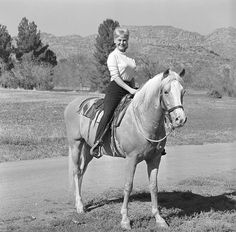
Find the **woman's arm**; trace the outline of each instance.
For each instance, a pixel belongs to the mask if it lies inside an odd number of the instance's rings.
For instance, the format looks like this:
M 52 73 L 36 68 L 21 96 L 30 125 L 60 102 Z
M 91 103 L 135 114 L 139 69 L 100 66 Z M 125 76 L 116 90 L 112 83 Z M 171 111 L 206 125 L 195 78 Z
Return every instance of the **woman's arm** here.
M 131 81 L 131 87 L 134 88 L 135 88 L 135 81 L 134 77 Z
M 127 91 L 131 94 L 135 94 L 137 91 L 137 90 L 131 87 L 124 82 L 120 77 L 116 77 L 114 80 L 118 85 Z

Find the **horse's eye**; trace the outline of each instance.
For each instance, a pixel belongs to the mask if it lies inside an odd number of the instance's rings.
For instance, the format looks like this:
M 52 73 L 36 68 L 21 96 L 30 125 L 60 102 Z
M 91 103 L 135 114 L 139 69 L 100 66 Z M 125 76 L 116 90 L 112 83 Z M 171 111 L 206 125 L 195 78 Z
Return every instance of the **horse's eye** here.
M 164 94 L 168 94 L 168 91 L 164 91 Z

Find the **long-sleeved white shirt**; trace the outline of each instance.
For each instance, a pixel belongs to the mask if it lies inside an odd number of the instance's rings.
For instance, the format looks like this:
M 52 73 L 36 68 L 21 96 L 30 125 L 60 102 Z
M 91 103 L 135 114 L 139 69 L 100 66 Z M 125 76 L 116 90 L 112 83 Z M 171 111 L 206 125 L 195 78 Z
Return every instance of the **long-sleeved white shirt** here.
M 131 81 L 135 76 L 135 72 L 136 64 L 134 59 L 128 57 L 125 53 L 120 51 L 117 49 L 116 49 L 110 53 L 107 60 L 107 64 L 111 77 L 111 81 L 118 77 L 125 81 Z

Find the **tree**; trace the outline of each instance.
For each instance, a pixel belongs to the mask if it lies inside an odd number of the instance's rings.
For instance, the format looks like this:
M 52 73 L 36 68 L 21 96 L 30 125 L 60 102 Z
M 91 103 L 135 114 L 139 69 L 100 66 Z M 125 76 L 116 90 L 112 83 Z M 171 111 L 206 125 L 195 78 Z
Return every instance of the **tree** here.
M 27 18 L 23 17 L 18 27 L 17 46 L 19 54 L 23 54 L 35 50 L 40 46 L 42 45 L 42 43 L 40 37 L 40 32 L 37 31 L 37 25 L 33 22 L 29 22 Z
M 96 72 L 91 57 L 83 54 L 78 54 L 69 57 L 65 59 L 59 61 L 54 73 L 55 77 L 55 85 L 62 87 L 65 87 L 73 89 L 82 89 L 86 88 L 91 85 L 90 84 L 90 79 L 91 73 L 95 73 Z
M 97 75 L 93 75 L 92 79 L 91 80 L 92 84 L 92 88 L 97 89 L 103 92 L 108 84 L 110 79 L 110 75 L 106 64 L 109 53 L 114 50 L 115 47 L 113 38 L 113 34 L 114 30 L 120 24 L 116 21 L 111 20 L 113 19 L 107 19 L 99 26 L 98 30 L 98 34 L 96 38 L 94 57 L 95 57 L 95 63 L 97 71 Z
M 37 25 L 33 22 L 29 22 L 27 18 L 24 17 L 21 21 L 18 27 L 17 46 L 16 52 L 17 54 L 17 59 L 21 58 L 24 54 L 31 53 L 32 59 L 33 60 L 38 64 L 49 64 L 53 66 L 57 64 L 56 56 L 54 52 L 48 48 L 50 46 L 48 45 L 44 45 L 41 40 L 40 37 L 40 31 L 37 30 Z
M 11 43 L 12 39 L 10 35 L 7 30 L 7 27 L 3 25 L 0 24 L 0 58 L 2 65 L 0 67 L 0 75 L 3 70 L 2 69 L 3 66 L 7 68 L 8 66 L 8 62 L 9 56 L 11 52 Z
M 40 33 L 37 29 L 37 25 L 33 22 L 29 22 L 27 18 L 24 17 L 21 21 L 18 27 L 18 35 L 16 39 L 16 45 L 10 44 L 10 52 L 7 58 L 8 62 L 8 67 L 9 72 L 4 72 L 4 76 L 0 78 L 0 84 L 7 88 L 18 87 L 28 89 L 52 89 L 54 86 L 53 79 L 54 69 L 53 69 L 57 62 L 55 53 L 49 49 L 49 45 L 44 45 L 40 38 Z M 5 27 L 1 27 L 0 34 L 0 47 L 6 47 L 7 41 L 11 41 L 11 38 L 9 37 Z M 2 64 L 2 59 L 0 59 L 0 65 L 4 67 Z M 5 54 L 1 52 L 0 54 Z
M 54 52 L 48 48 L 49 46 L 50 45 L 46 45 L 40 44 L 42 45 L 38 47 L 38 48 L 33 51 L 33 56 L 36 62 L 41 63 L 49 64 L 53 66 L 56 66 L 57 64 L 57 58 Z

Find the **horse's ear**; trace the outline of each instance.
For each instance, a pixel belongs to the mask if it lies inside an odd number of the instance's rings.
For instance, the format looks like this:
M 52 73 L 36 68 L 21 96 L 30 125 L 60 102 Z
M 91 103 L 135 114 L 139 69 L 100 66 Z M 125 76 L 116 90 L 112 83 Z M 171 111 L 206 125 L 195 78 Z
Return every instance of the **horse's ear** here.
M 169 69 L 167 69 L 163 74 L 163 79 L 167 77 L 169 74 Z
M 180 72 L 179 76 L 182 77 L 185 75 L 185 69 L 184 69 Z

